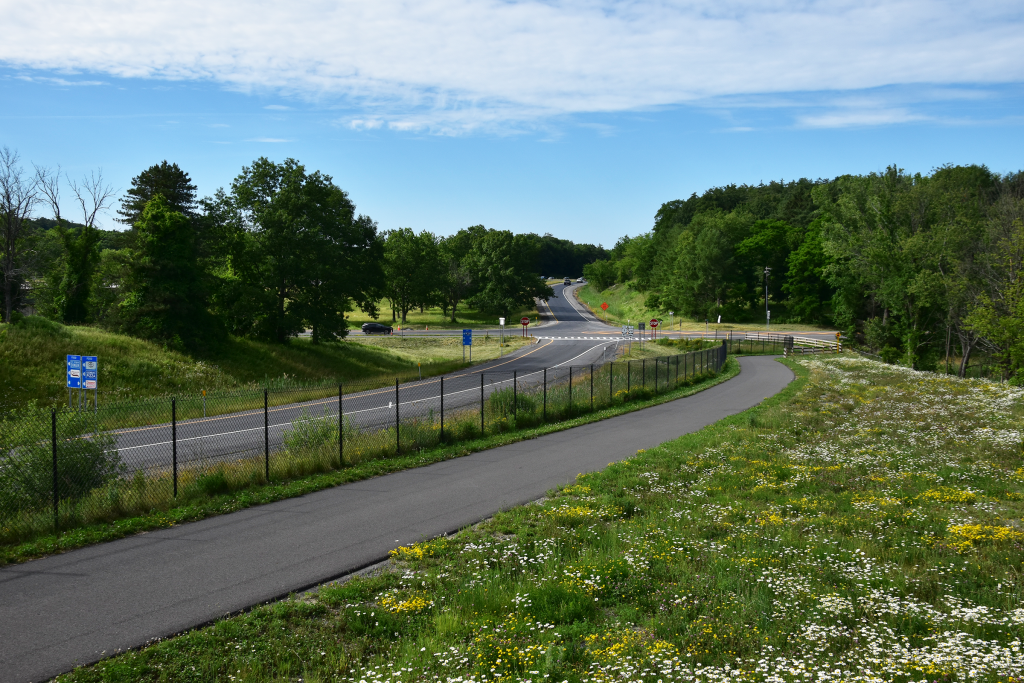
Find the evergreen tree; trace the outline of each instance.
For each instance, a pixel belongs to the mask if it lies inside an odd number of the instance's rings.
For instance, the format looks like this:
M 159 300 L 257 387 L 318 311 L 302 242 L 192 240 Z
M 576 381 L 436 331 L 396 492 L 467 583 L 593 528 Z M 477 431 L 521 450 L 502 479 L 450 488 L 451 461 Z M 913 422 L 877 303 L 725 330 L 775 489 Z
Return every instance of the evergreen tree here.
M 192 222 L 183 214 L 175 209 L 158 193 L 146 205 L 136 226 L 137 236 L 126 286 L 127 291 L 120 308 L 123 330 L 136 336 L 165 342 L 177 348 L 193 348 L 218 338 L 220 327 L 207 312 L 207 293 L 204 287 L 205 279 L 197 258 L 196 237 Z
M 118 211 L 121 222 L 132 227 L 141 217 L 147 203 L 158 194 L 162 195 L 167 206 L 173 211 L 180 213 L 189 218 L 195 218 L 197 206 L 196 187 L 192 182 L 188 174 L 175 163 L 169 163 L 165 160 L 150 167 L 132 179 L 132 184 L 121 201 L 121 207 Z

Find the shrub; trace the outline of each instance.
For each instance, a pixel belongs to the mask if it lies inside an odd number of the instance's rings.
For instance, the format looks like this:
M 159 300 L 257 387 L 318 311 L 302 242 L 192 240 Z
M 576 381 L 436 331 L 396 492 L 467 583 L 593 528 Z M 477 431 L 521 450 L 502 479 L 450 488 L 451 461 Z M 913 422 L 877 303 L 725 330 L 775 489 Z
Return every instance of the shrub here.
M 37 509 L 51 503 L 53 494 L 53 451 L 51 437 L 51 424 L 47 411 L 34 406 L 0 421 L 0 514 L 6 515 L 14 511 Z M 116 448 L 114 436 L 107 434 L 89 434 L 94 428 L 90 412 L 58 412 L 57 481 L 60 500 L 79 500 L 94 489 L 99 488 L 125 474 L 126 469 Z

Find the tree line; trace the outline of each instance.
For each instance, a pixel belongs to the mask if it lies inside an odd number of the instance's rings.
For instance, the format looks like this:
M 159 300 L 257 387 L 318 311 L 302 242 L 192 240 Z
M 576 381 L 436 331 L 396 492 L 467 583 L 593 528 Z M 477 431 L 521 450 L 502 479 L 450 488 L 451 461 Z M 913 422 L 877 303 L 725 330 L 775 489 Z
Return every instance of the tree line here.
M 765 321 L 767 307 L 773 322 L 832 324 L 891 361 L 933 370 L 955 358 L 961 375 L 978 350 L 1000 362 L 1006 375 L 1024 382 L 1024 172 L 999 175 L 980 165 L 946 165 L 927 174 L 911 174 L 894 166 L 881 173 L 824 179 L 720 187 L 660 206 L 651 232 L 618 240 L 609 258 L 586 266 L 584 275 L 601 290 L 623 282 L 644 293 L 649 308 L 675 311 L 698 320 L 740 322 Z
M 405 321 L 411 309 L 438 306 L 453 323 L 466 305 L 487 313 L 508 315 L 554 294 L 541 278 L 542 269 L 555 276 L 581 274 L 584 264 L 608 254 L 600 246 L 575 244 L 549 235 L 519 234 L 473 226 L 446 237 L 404 228 L 382 232 L 370 217 L 358 213 L 348 194 L 320 171 L 311 172 L 292 158 L 278 164 L 262 157 L 243 169 L 227 188 L 200 199 L 188 173 L 167 160 L 142 171 L 120 199 L 116 213 L 125 230 L 103 230 L 96 226 L 96 217 L 114 205 L 117 195 L 98 173 L 76 182 L 57 169 L 38 167 L 25 172 L 16 151 L 0 149 L 0 227 L 4 322 L 17 321 L 20 309 L 31 304 L 38 314 L 65 324 L 90 324 L 187 349 L 206 348 L 232 335 L 282 342 L 308 329 L 314 343 L 339 339 L 346 331 L 346 314 L 358 308 L 378 318 L 380 301 L 389 303 L 394 319 Z M 81 212 L 81 220 L 71 220 L 61 212 L 66 189 Z

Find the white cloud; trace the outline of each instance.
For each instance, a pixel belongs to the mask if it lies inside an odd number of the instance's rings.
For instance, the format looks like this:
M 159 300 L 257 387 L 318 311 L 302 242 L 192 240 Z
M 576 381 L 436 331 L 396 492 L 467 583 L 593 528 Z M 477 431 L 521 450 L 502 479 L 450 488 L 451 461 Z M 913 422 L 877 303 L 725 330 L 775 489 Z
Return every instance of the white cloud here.
M 0 46 L 0 62 L 19 68 L 87 71 L 125 77 L 214 80 L 232 89 L 270 91 L 281 95 L 345 101 L 392 128 L 447 133 L 482 127 L 514 130 L 516 122 L 535 122 L 566 114 L 632 110 L 728 97 L 823 91 L 863 90 L 894 84 L 949 85 L 1024 82 L 1024 20 L 1018 0 L 995 0 L 984 4 L 947 0 L 718 0 L 418 0 L 297 0 L 290 2 L 219 0 L 150 0 L 141 4 L 114 0 L 38 0 L 32 3 L 7 3 L 3 13 L 8 30 Z M 843 124 L 839 113 L 804 116 L 803 125 Z M 870 121 L 872 110 L 841 106 L 851 120 Z
M 102 81 L 91 80 L 73 81 L 58 77 L 46 77 L 40 76 L 18 75 L 17 79 L 31 82 L 35 82 L 64 87 L 97 86 L 108 85 Z
M 913 113 L 905 109 L 854 109 L 850 110 L 841 110 L 819 114 L 797 116 L 798 126 L 810 128 L 840 128 L 887 125 L 907 123 L 928 120 L 927 116 Z
M 381 128 L 383 121 L 379 119 L 353 119 L 348 122 L 348 126 L 355 130 L 369 130 Z
M 272 105 L 267 105 L 263 108 L 267 110 L 282 111 L 288 111 L 292 110 L 292 107 L 281 105 L 274 104 Z

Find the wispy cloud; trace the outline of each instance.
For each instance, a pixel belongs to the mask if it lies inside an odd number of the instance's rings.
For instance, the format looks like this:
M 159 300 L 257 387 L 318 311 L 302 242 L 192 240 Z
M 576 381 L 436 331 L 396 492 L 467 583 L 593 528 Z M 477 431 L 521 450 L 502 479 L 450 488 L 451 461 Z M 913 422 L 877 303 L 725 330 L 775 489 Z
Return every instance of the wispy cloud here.
M 18 75 L 16 78 L 24 81 L 41 83 L 63 87 L 86 87 L 107 85 L 106 81 L 88 80 L 75 81 L 57 77 L 34 76 L 26 75 Z
M 382 119 L 351 119 L 346 123 L 349 127 L 355 130 L 370 130 L 382 128 L 383 123 Z
M 327 4 L 317 0 L 260 4 L 258 12 L 239 0 L 154 0 L 126 5 L 119 0 L 40 0 L 5 7 L 5 20 L 16 27 L 0 45 L 0 62 L 19 68 L 100 73 L 123 77 L 213 80 L 229 88 L 320 100 L 342 101 L 364 114 L 352 117 L 352 128 L 369 129 L 373 120 L 393 129 L 453 133 L 481 128 L 509 131 L 569 114 L 638 110 L 725 98 L 778 98 L 781 107 L 790 93 L 855 91 L 894 85 L 917 85 L 921 98 L 932 87 L 1024 82 L 1024 18 L 1018 0 L 993 0 L 983 5 L 952 0 L 728 0 L 681 2 L 673 0 L 421 0 L 351 0 Z M 800 125 L 869 125 L 873 108 L 837 105 L 837 113 L 809 113 L 798 118 Z M 873 114 L 879 122 L 895 115 L 891 108 Z
M 280 111 L 289 111 L 293 108 L 288 106 L 283 105 L 274 104 L 268 105 L 262 107 L 267 110 Z
M 284 143 L 291 142 L 294 140 L 288 139 L 275 138 L 265 137 L 258 137 L 256 138 L 251 138 L 244 140 L 247 142 L 272 143 Z
M 873 109 L 836 111 L 812 115 L 797 116 L 797 124 L 802 127 L 813 128 L 842 128 L 887 125 L 916 122 L 928 120 L 928 116 L 913 113 L 905 109 Z

